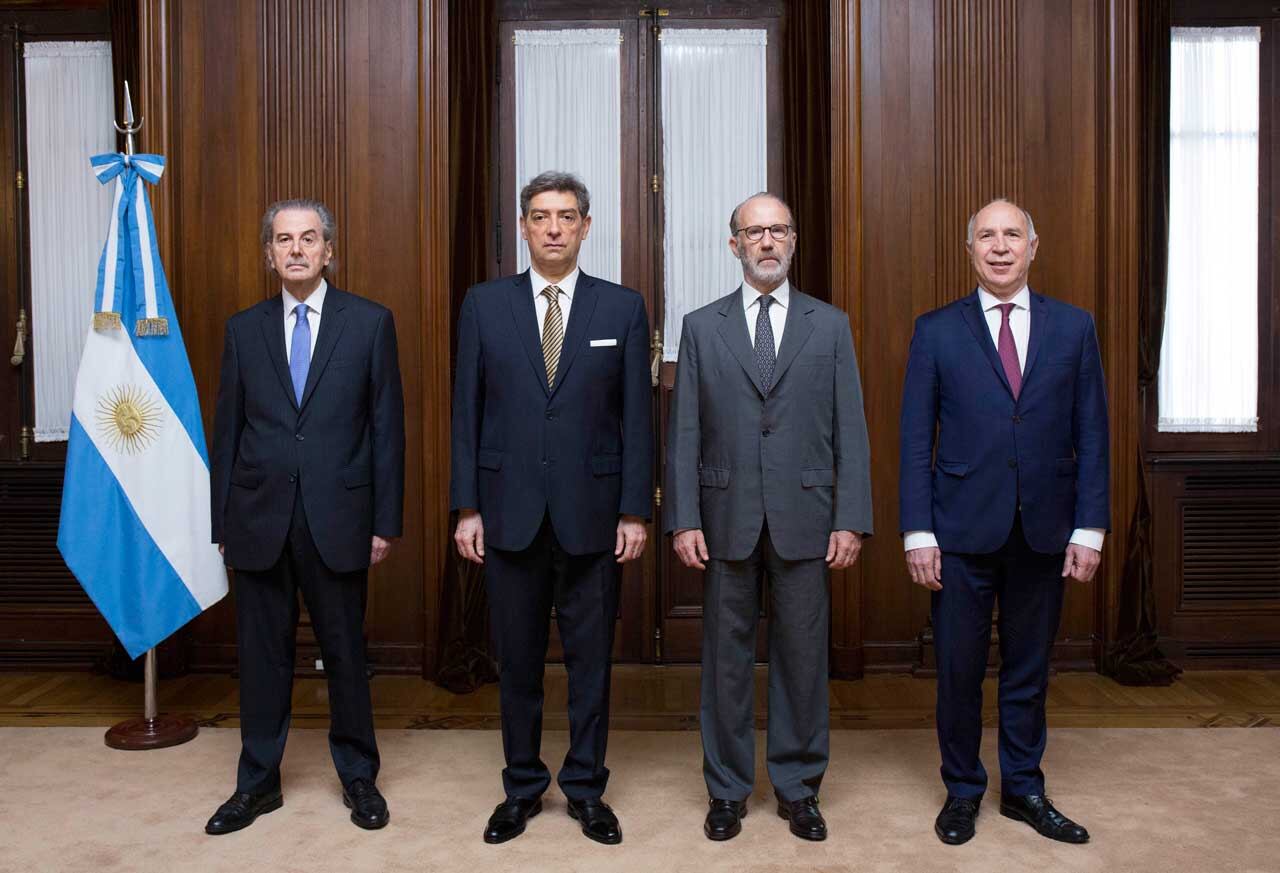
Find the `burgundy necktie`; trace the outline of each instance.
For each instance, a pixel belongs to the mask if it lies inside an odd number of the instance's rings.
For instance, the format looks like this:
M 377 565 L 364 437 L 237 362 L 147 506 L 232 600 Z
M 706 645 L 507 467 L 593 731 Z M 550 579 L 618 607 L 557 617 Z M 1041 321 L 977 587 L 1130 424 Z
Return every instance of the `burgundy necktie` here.
M 1009 321 L 1011 311 L 1015 308 L 1015 303 L 1005 303 L 997 305 L 1002 314 L 1002 318 L 998 341 L 998 352 L 1015 400 L 1019 397 L 1022 379 L 1021 369 L 1016 345 Z

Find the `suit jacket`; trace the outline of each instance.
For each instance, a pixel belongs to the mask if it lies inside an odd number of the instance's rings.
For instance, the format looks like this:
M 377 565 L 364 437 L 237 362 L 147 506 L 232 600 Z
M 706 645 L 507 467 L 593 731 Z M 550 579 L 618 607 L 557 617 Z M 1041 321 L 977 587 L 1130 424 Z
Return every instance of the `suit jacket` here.
M 369 567 L 371 536 L 394 537 L 401 535 L 404 482 L 404 410 L 394 319 L 387 308 L 329 285 L 301 404 L 296 401 L 286 356 L 282 298 L 278 295 L 236 314 L 227 322 L 211 458 L 212 540 L 225 546 L 225 560 L 232 568 L 259 571 L 273 567 L 282 554 L 296 499 L 300 495 L 314 542 L 324 563 L 334 572 L 350 572 Z
M 1027 541 L 1036 552 L 1051 554 L 1064 551 L 1074 528 L 1109 528 L 1109 447 L 1105 384 L 1093 319 L 1088 312 L 1033 292 L 1030 296 L 1030 331 L 1020 394 L 1015 402 L 976 292 L 917 319 L 909 354 L 901 416 L 900 523 L 901 531 L 932 530 L 944 552 L 992 553 L 1005 544 L 1019 508 Z
M 569 554 L 587 554 L 614 549 L 619 514 L 649 517 L 652 503 L 652 392 L 649 361 L 649 324 L 643 298 L 631 289 L 580 273 L 570 311 L 554 386 L 549 387 L 529 272 L 470 287 L 459 316 L 452 432 L 451 509 L 478 509 L 483 519 L 486 545 L 515 552 L 529 546 L 548 513 L 559 543 Z
M 872 533 L 868 440 L 858 368 L 849 321 L 844 312 L 792 288 L 771 390 L 765 394 L 749 335 L 740 289 L 685 316 L 670 412 L 664 497 L 666 531 L 702 528 L 711 558 L 742 561 L 754 550 L 766 519 L 774 548 L 786 561 L 825 557 L 833 529 Z

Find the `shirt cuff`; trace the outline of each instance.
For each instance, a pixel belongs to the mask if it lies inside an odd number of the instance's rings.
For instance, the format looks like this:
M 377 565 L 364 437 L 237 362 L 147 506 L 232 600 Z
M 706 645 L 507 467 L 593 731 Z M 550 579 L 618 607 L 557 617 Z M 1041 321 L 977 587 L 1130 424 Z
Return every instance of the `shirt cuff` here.
M 1074 530 L 1070 538 L 1070 543 L 1081 545 L 1095 550 L 1101 552 L 1105 537 L 1105 529 L 1084 528 Z
M 938 543 L 932 531 L 909 531 L 904 534 L 903 540 L 904 542 L 904 551 L 910 551 L 922 548 L 934 548 L 938 547 Z

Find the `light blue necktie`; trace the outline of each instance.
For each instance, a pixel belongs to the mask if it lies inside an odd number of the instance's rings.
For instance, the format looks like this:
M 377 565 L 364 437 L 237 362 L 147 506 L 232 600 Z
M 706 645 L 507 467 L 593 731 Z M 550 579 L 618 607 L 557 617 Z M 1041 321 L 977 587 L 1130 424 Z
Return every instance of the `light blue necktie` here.
M 295 322 L 292 337 L 289 365 L 297 402 L 300 406 L 306 382 L 309 368 L 311 345 L 311 330 L 307 316 L 308 306 L 304 303 L 300 303 L 294 308 Z

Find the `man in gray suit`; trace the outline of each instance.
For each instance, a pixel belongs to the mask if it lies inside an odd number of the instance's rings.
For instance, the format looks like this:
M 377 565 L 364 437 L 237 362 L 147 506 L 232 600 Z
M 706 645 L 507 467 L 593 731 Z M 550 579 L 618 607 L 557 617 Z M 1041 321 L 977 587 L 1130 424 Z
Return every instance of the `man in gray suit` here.
M 753 668 L 761 578 L 768 577 L 770 597 L 767 765 L 781 815 L 798 838 L 823 841 L 828 833 L 816 796 L 829 759 L 828 702 L 829 570 L 851 567 L 872 527 L 868 440 L 850 323 L 844 312 L 790 287 L 787 277 L 796 242 L 792 212 L 780 198 L 762 192 L 741 203 L 731 214 L 729 247 L 742 263 L 744 283 L 727 296 L 685 316 L 671 408 L 667 451 L 665 529 L 674 534 L 674 551 L 685 566 L 706 571 L 703 626 L 701 720 L 705 777 L 711 800 L 703 831 L 713 841 L 737 836 L 754 781 Z

